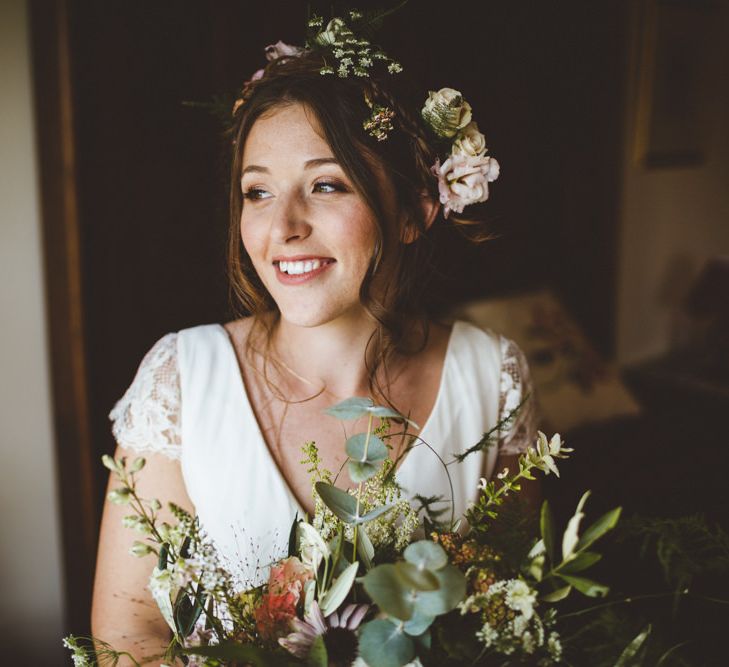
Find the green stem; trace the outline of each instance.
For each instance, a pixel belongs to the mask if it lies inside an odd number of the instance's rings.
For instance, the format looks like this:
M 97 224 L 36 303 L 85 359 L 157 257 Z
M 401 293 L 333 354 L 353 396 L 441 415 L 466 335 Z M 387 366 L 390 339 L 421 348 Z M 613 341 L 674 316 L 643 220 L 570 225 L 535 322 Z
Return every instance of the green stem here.
M 659 599 L 677 596 L 691 597 L 695 599 L 724 605 L 729 605 L 729 600 L 727 600 L 700 595 L 695 595 L 686 591 L 679 591 L 679 592 L 647 594 L 636 596 L 630 596 L 622 599 L 604 603 L 573 612 L 560 615 L 560 619 L 580 616 L 584 614 L 622 604 L 629 604 L 633 602 L 652 599 Z
M 367 460 L 368 448 L 372 432 L 373 415 L 369 412 L 367 431 L 364 448 L 364 455 L 363 457 L 365 461 Z M 357 549 L 358 525 L 354 525 L 353 542 L 353 549 L 352 562 L 356 562 Z M 361 497 L 363 482 L 359 482 L 358 487 L 357 494 L 356 511 L 355 513 L 358 519 L 360 514 Z

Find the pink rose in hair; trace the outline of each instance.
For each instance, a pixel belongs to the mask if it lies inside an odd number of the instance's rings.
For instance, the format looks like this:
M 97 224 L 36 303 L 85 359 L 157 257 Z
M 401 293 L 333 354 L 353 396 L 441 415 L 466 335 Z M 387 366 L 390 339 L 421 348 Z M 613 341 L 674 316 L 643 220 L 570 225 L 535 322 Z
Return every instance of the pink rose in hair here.
M 499 164 L 495 159 L 488 156 L 474 156 L 461 154 L 452 155 L 441 165 L 438 158 L 432 168 L 432 172 L 438 177 L 440 201 L 444 206 L 444 217 L 448 217 L 450 212 L 462 213 L 465 206 L 486 201 L 489 195 L 488 183 L 495 181 L 499 174 Z

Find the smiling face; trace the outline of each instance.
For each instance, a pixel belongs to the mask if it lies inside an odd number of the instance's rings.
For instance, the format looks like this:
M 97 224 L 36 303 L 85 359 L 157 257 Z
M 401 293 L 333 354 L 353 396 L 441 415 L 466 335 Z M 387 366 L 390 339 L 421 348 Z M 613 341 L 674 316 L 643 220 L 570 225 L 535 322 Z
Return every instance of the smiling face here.
M 378 236 L 376 222 L 372 212 L 336 160 L 313 114 L 300 104 L 290 104 L 276 109 L 256 121 L 247 137 L 243 150 L 241 185 L 244 199 L 240 222 L 241 239 L 258 275 L 276 303 L 283 319 L 299 326 L 311 327 L 342 319 L 357 320 L 367 316 L 360 302 L 359 292 L 374 253 Z

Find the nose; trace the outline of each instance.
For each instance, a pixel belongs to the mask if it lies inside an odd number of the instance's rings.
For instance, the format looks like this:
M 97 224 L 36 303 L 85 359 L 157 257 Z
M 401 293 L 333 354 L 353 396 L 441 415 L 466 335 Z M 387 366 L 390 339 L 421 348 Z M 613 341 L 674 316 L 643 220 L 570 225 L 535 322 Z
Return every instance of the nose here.
M 284 196 L 279 196 L 272 210 L 271 231 L 271 237 L 274 242 L 282 245 L 307 238 L 310 234 L 312 228 L 308 221 L 306 204 L 301 195 L 294 191 Z

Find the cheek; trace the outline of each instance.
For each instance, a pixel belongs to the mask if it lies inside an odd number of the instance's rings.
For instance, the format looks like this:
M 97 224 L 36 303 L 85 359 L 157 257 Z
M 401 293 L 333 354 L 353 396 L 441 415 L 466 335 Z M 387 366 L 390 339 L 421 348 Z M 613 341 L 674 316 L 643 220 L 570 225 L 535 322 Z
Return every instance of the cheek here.
M 256 225 L 246 216 L 242 213 L 239 225 L 240 237 L 244 247 L 253 260 L 255 261 L 258 255 L 265 250 L 265 238 L 260 228 Z

